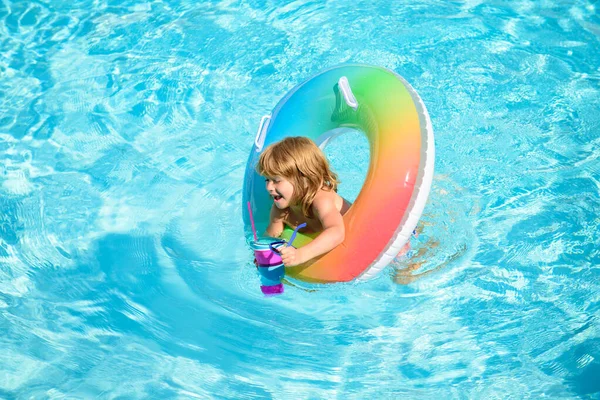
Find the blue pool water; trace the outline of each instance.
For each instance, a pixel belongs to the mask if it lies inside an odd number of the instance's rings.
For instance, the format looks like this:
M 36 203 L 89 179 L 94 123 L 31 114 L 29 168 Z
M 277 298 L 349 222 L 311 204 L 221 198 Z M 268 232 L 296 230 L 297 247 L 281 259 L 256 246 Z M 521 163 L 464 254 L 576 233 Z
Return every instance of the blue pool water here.
M 600 134 L 600 6 L 595 1 L 413 1 L 399 2 L 241 1 L 12 1 L 0 2 L 0 398 L 340 398 L 598 398 L 600 394 Z M 389 268 L 370 282 L 319 286 L 287 285 L 284 296 L 264 298 L 243 237 L 241 191 L 245 165 L 259 121 L 291 87 L 322 69 L 346 61 L 382 65 L 404 76 L 421 95 L 430 113 L 436 136 L 437 168 L 420 238 L 413 245 L 426 253 L 410 261 L 412 271 Z M 358 193 L 368 161 L 360 135 L 340 136 L 326 150 L 342 180 L 342 194 L 353 198 Z

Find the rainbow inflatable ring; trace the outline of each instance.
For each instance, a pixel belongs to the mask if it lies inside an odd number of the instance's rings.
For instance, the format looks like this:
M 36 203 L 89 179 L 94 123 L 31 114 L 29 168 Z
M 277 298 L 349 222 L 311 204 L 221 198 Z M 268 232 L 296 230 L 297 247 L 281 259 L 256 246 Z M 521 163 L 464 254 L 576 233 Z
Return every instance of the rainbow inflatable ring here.
M 355 279 L 365 280 L 373 277 L 393 260 L 409 239 L 422 213 L 430 190 L 434 167 L 434 140 L 431 122 L 424 104 L 416 92 L 402 77 L 384 68 L 366 65 L 342 65 L 324 71 L 293 88 L 277 105 L 270 116 L 263 117 L 247 164 L 243 193 L 243 204 L 250 202 L 257 232 L 265 232 L 272 202 L 265 188 L 264 178 L 256 173 L 256 164 L 263 148 L 288 136 L 307 136 L 323 148 L 331 138 L 350 129 L 361 130 L 367 138 L 370 146 L 370 163 L 364 184 L 354 203 L 344 216 L 345 241 L 330 252 L 303 265 L 286 268 L 286 275 L 303 281 L 324 283 L 347 281 Z M 244 205 L 243 218 L 248 242 L 252 237 L 249 210 Z M 314 239 L 299 232 L 293 246 L 300 247 Z M 282 237 L 289 239 L 291 229 L 286 229 Z

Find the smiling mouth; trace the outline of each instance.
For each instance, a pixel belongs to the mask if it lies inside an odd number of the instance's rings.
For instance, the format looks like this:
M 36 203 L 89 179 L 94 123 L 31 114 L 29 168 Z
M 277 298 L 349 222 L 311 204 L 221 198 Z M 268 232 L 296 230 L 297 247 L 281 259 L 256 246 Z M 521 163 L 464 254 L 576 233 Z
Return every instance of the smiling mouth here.
M 283 197 L 284 196 L 277 195 L 273 195 L 273 197 L 274 201 L 278 201 L 282 199 Z

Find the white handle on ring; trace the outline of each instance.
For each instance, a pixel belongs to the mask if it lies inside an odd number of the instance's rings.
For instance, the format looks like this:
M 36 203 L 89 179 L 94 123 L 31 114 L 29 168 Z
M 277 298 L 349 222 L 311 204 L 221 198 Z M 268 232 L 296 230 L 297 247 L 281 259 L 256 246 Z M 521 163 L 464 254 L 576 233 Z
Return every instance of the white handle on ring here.
M 343 95 L 344 99 L 348 106 L 352 108 L 356 111 L 358 107 L 358 102 L 353 94 L 348 81 L 347 77 L 343 76 L 338 80 L 338 86 Z
M 261 118 L 261 119 L 258 130 L 256 135 L 255 140 L 256 151 L 259 152 L 261 151 L 264 144 L 266 129 L 268 127 L 268 123 L 266 123 L 266 121 L 271 119 L 271 115 L 266 115 Z

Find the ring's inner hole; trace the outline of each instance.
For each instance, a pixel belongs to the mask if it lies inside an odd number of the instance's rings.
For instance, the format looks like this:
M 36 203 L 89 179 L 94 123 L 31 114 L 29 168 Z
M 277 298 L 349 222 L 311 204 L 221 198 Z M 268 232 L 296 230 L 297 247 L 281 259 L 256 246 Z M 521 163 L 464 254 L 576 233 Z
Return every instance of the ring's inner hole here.
M 369 166 L 370 152 L 369 143 L 363 132 L 359 130 L 350 128 L 339 128 L 328 132 L 321 136 L 320 145 L 330 163 L 331 168 L 338 176 L 340 183 L 338 187 L 338 193 L 347 200 L 353 203 L 359 194 L 363 186 Z

